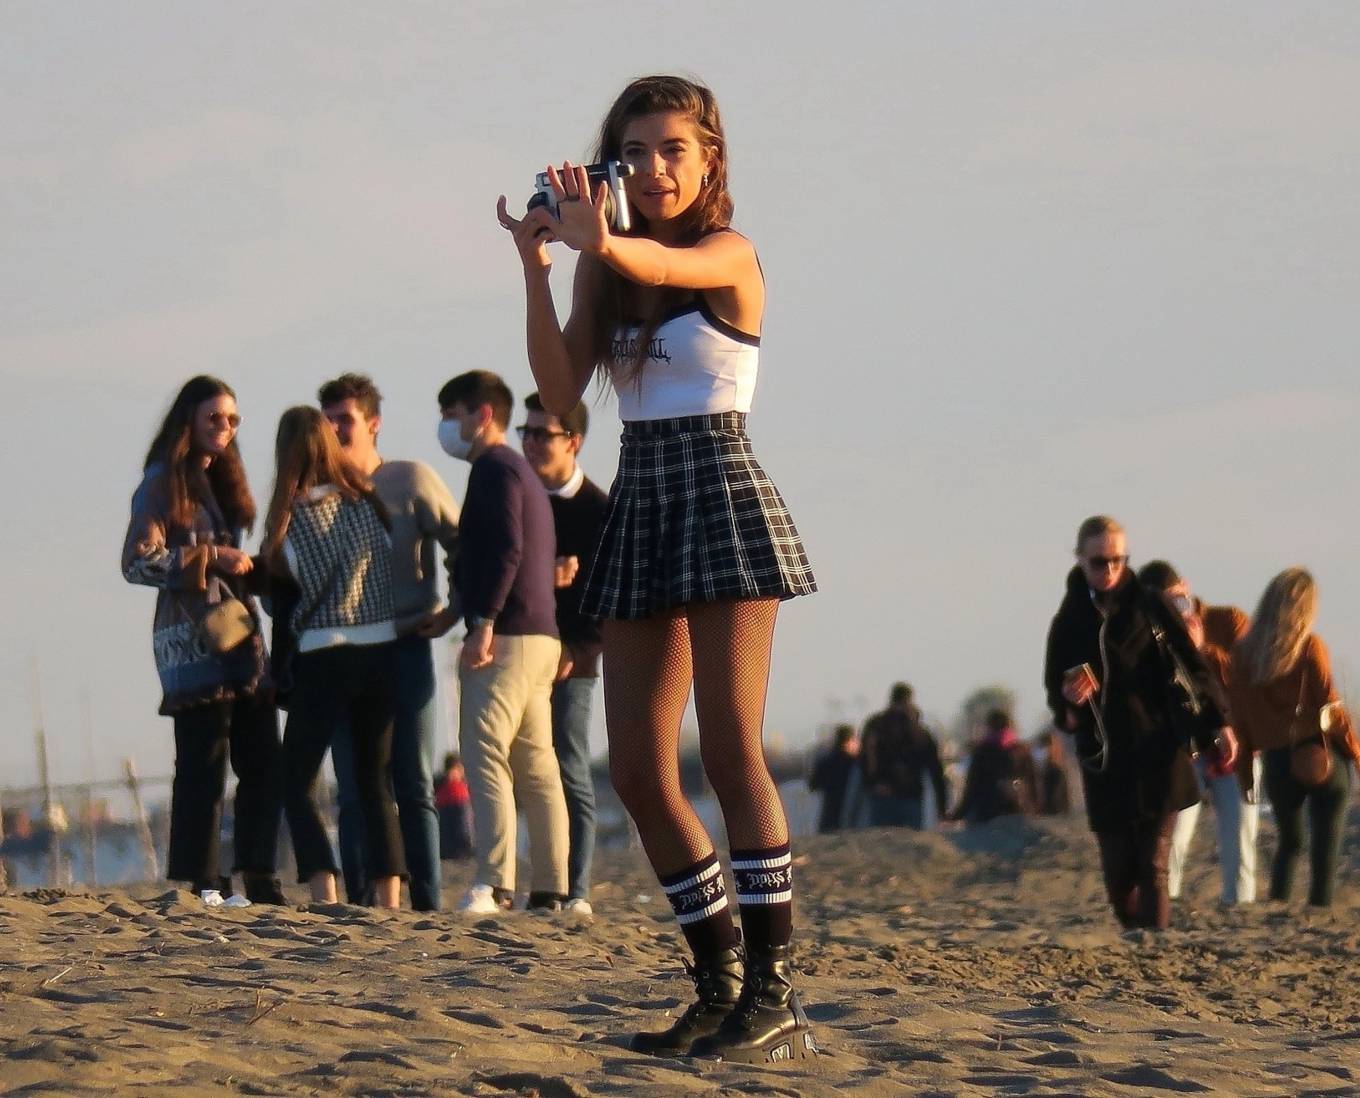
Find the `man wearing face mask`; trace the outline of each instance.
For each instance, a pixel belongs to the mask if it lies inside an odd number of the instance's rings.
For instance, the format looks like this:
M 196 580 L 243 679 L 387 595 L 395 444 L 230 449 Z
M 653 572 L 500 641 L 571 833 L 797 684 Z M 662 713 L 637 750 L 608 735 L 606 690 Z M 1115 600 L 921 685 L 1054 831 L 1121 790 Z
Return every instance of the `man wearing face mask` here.
M 439 756 L 437 694 L 432 640 L 447 633 L 461 616 L 453 598 L 453 568 L 459 540 L 459 508 L 438 474 L 423 462 L 386 460 L 378 453 L 382 395 L 366 375 L 345 374 L 320 386 L 318 401 L 349 463 L 370 479 L 391 521 L 393 590 L 397 635 L 394 725 L 391 770 L 408 868 L 412 908 L 418 912 L 442 909 L 437 810 L 433 802 L 433 774 Z M 348 730 L 332 739 L 332 759 L 340 792 L 339 843 L 347 896 L 354 903 L 364 902 L 368 883 L 356 780 Z M 442 547 L 449 576 L 450 602 L 445 606 L 439 594 L 437 554 Z
M 463 509 L 455 582 L 468 630 L 459 661 L 460 697 L 460 745 L 473 805 L 477 871 L 460 910 L 489 914 L 511 907 L 515 888 L 517 807 L 526 815 L 533 877 L 527 907 L 537 910 L 559 910 L 567 898 L 568 816 L 552 734 L 550 692 L 558 670 L 561 649 L 556 621 L 554 521 L 547 492 L 527 460 L 504 443 L 514 398 L 497 374 L 473 370 L 450 380 L 439 393 L 441 446 L 452 456 L 472 463 Z

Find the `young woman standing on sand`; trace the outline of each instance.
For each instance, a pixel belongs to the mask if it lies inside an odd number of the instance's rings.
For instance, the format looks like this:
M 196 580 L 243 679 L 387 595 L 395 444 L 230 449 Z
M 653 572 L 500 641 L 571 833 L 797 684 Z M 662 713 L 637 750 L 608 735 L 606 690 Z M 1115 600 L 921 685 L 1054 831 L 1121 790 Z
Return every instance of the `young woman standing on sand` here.
M 1077 563 L 1068 576 L 1065 596 L 1049 631 L 1044 680 L 1056 727 L 1075 733 L 1090 827 L 1097 837 L 1108 896 L 1116 916 L 1124 927 L 1166 928 L 1169 924 L 1168 857 L 1176 813 L 1199 799 L 1187 738 L 1231 768 L 1237 754 L 1236 740 L 1226 721 L 1222 696 L 1189 636 L 1178 612 L 1158 593 L 1145 589 L 1129 567 L 1124 529 L 1110 517 L 1098 516 L 1083 521 L 1077 536 Z M 1184 691 L 1172 685 L 1178 669 L 1183 669 Z M 1198 713 L 1177 712 L 1191 698 Z
M 796 530 L 775 487 L 752 456 L 744 425 L 755 385 L 765 286 L 753 245 L 731 229 L 727 150 L 717 105 L 709 89 L 677 77 L 640 78 L 625 89 L 604 119 L 595 159 L 624 161 L 635 170 L 625 183 L 635 226 L 627 235 L 611 230 L 603 187 L 593 195 L 583 167 L 548 170 L 559 201 L 558 218 L 540 207 L 517 222 L 499 200 L 499 222 L 513 233 L 526 277 L 529 358 L 545 410 L 562 415 L 576 404 L 597 369 L 610 375 L 624 422 L 620 462 L 601 541 L 582 595 L 584 612 L 603 619 L 605 696 L 612 782 L 631 815 L 693 953 L 697 999 L 669 1029 L 634 1036 L 635 1050 L 761 1063 L 811 1057 L 816 1049 L 794 987 L 790 958 L 792 867 L 785 814 L 765 761 L 761 733 L 778 601 L 816 589 Z M 678 760 L 679 723 L 693 685 L 703 761 L 724 813 L 745 941 L 739 946 L 714 845 L 681 788 Z M 560 327 L 550 291 L 547 243 L 556 240 L 579 252 L 570 320 Z
M 276 843 L 281 807 L 277 716 L 271 693 L 265 686 L 265 652 L 254 602 L 244 586 L 253 561 L 239 546 L 257 514 L 235 438 L 240 421 L 232 388 L 214 377 L 196 376 L 181 388 L 147 452 L 142 481 L 133 498 L 121 567 L 127 581 L 158 588 L 153 625 L 153 649 L 163 692 L 160 712 L 174 718 L 175 752 L 167 878 L 190 883 L 208 905 L 245 903 L 232 894 L 229 879 L 219 876 L 220 823 L 228 757 L 236 774 L 234 870 L 242 872 L 248 902 L 284 903 L 275 872 Z M 249 618 L 237 622 L 237 643 L 221 651 L 205 633 L 205 621 L 224 604 L 243 609 Z
M 1264 753 L 1264 783 L 1277 820 L 1279 840 L 1271 874 L 1270 900 L 1288 900 L 1303 841 L 1303 816 L 1306 805 L 1310 824 L 1310 905 L 1327 907 L 1332 900 L 1351 782 L 1350 765 L 1360 764 L 1360 744 L 1348 715 L 1338 702 L 1326 646 L 1313 632 L 1318 597 L 1313 577 L 1302 568 L 1290 568 L 1274 577 L 1264 592 L 1249 629 L 1234 648 L 1229 675 L 1233 711 L 1246 745 Z M 1330 763 L 1320 781 L 1303 781 L 1290 765 L 1294 747 L 1323 733 L 1323 713 L 1326 717 L 1325 740 Z

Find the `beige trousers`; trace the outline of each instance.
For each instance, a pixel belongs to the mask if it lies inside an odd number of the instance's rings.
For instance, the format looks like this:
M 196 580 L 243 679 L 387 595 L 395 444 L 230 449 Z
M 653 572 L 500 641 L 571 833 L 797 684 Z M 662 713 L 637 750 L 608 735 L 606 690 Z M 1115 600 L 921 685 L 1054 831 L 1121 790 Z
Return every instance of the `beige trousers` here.
M 533 891 L 568 892 L 568 815 L 552 737 L 550 695 L 560 656 L 559 640 L 541 635 L 497 635 L 493 639 L 493 662 L 477 671 L 459 666 L 460 696 L 460 745 L 474 813 L 474 843 L 477 861 L 476 884 L 515 889 L 517 808 L 524 812 L 528 828 Z

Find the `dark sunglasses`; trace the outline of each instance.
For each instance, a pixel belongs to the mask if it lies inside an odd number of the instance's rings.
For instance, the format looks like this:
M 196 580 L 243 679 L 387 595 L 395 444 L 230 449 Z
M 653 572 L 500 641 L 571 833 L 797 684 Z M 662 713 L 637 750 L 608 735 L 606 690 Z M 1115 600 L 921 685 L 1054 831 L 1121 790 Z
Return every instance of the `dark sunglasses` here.
M 241 425 L 241 418 L 239 414 L 226 414 L 218 412 L 211 412 L 208 416 L 209 423 L 215 426 L 225 424 L 235 431 Z
M 1106 557 L 1100 556 L 1089 558 L 1085 562 L 1087 567 L 1097 570 L 1108 570 L 1114 567 L 1121 567 L 1129 560 L 1127 555 Z
M 571 438 L 574 433 L 566 431 L 556 431 L 542 427 L 519 426 L 515 428 L 522 441 L 531 441 L 541 444 L 546 444 L 556 438 Z

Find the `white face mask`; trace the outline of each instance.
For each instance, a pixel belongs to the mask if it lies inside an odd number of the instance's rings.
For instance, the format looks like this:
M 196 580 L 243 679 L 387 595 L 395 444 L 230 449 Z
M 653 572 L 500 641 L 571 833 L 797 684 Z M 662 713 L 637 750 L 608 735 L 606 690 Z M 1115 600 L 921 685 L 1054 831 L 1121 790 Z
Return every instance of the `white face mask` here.
M 463 460 L 468 459 L 474 440 L 464 439 L 461 434 L 462 422 L 459 418 L 441 420 L 438 426 L 438 440 L 443 450 L 452 457 Z

